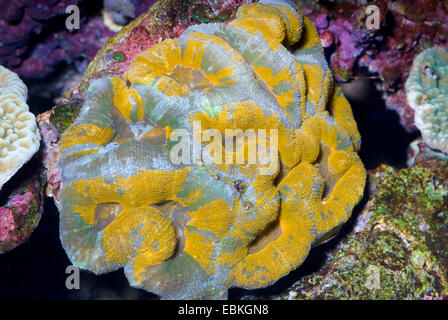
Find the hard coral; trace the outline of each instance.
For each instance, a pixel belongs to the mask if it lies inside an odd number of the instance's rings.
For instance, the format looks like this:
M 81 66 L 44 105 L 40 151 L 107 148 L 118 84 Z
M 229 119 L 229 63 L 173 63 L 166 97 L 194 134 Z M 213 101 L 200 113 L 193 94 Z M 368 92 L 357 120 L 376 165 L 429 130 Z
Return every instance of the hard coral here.
M 38 150 L 40 143 L 40 137 L 35 118 L 33 114 L 28 111 L 28 105 L 26 104 L 27 94 L 27 89 L 25 85 L 16 74 L 1 66 L 0 67 L 0 189 L 3 187 L 4 183 L 10 179 Z
M 92 81 L 79 116 L 62 136 L 59 168 L 63 185 L 60 194 L 60 228 L 62 244 L 73 264 L 100 274 L 124 267 L 131 285 L 153 292 L 165 298 L 225 298 L 229 287 L 258 288 L 270 285 L 302 263 L 311 247 L 333 235 L 348 218 L 363 192 L 366 172 L 356 153 L 360 146 L 360 138 L 348 103 L 339 88 L 332 87 L 332 75 L 325 60 L 319 38 L 313 24 L 289 1 L 266 0 L 240 7 L 236 19 L 228 24 L 214 23 L 188 27 L 179 38 L 162 41 L 141 53 L 131 62 L 123 77 L 109 76 Z M 265 148 L 266 153 L 275 151 L 273 143 L 278 132 L 278 153 L 266 163 L 263 158 L 236 164 L 219 161 L 219 151 L 226 147 L 215 137 L 214 144 L 193 139 L 193 150 L 198 147 L 202 150 L 202 162 L 176 164 L 169 158 L 176 146 L 170 138 L 180 129 L 193 133 L 198 122 L 202 135 L 210 128 L 228 140 L 226 129 L 263 130 L 271 148 Z M 231 159 L 250 148 L 250 136 L 239 149 L 230 151 Z M 281 165 L 269 171 L 265 167 L 279 160 Z
M 448 51 L 442 48 L 435 47 L 426 50 L 419 55 L 414 61 L 410 75 L 406 83 L 406 90 L 408 103 L 415 112 L 415 122 L 422 134 L 424 141 L 431 147 L 442 151 L 448 154 Z

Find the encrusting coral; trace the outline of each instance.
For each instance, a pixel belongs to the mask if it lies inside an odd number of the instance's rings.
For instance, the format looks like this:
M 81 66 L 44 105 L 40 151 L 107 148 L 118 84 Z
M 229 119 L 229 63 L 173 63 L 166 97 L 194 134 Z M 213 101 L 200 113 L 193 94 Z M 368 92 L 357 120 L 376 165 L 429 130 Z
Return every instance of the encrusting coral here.
M 448 51 L 443 48 L 435 47 L 424 51 L 414 60 L 410 75 L 406 83 L 406 91 L 408 103 L 415 112 L 415 124 L 421 132 L 424 140 L 430 147 L 448 153 Z
M 39 149 L 40 141 L 40 135 L 37 128 L 35 116 L 30 112 L 26 103 L 27 95 L 27 89 L 25 85 L 16 74 L 5 68 L 0 65 L 0 189 Z
M 227 24 L 214 23 L 191 26 L 177 39 L 168 39 L 154 45 L 137 56 L 122 77 L 108 76 L 91 81 L 80 115 L 62 136 L 59 166 L 62 182 L 59 205 L 61 241 L 73 265 L 101 274 L 123 267 L 131 285 L 157 294 L 166 299 L 201 298 L 226 298 L 228 288 L 238 287 L 250 289 L 268 286 L 299 266 L 306 257 L 311 247 L 331 237 L 348 218 L 362 195 L 365 183 L 365 170 L 356 153 L 360 146 L 360 138 L 349 104 L 338 87 L 333 88 L 331 72 L 325 60 L 318 35 L 313 24 L 289 1 L 267 0 L 239 7 L 236 20 Z M 214 132 L 212 143 L 193 134 L 193 158 L 199 148 L 202 152 L 192 164 L 172 162 L 179 129 L 204 135 Z M 268 159 L 261 157 L 235 165 L 233 160 L 250 151 L 250 130 L 265 133 L 257 136 L 269 147 L 262 145 L 266 154 L 275 155 Z M 230 140 L 226 129 L 236 130 L 236 140 L 247 134 L 240 148 L 229 148 L 223 141 Z M 231 154 L 224 162 L 220 150 Z M 278 155 L 275 149 L 278 137 Z

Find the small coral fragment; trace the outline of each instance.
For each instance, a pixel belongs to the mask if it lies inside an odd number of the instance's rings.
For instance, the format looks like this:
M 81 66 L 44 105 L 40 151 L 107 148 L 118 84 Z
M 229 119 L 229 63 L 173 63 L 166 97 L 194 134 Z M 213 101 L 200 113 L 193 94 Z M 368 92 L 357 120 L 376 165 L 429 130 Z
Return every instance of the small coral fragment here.
M 434 47 L 424 51 L 414 60 L 410 75 L 406 83 L 406 91 L 408 103 L 415 112 L 415 124 L 421 132 L 424 140 L 430 147 L 448 153 L 448 51 L 442 48 Z
M 91 81 L 79 118 L 62 136 L 59 166 L 63 185 L 60 196 L 60 228 L 62 244 L 73 264 L 99 274 L 123 267 L 131 285 L 153 292 L 167 299 L 203 298 L 226 298 L 228 288 L 237 287 L 251 289 L 269 286 L 299 266 L 307 256 L 311 246 L 331 237 L 349 217 L 353 208 L 361 198 L 365 182 L 365 170 L 357 154 L 360 144 L 360 137 L 348 103 L 339 88 L 333 88 L 332 75 L 325 59 L 318 35 L 312 23 L 289 1 L 266 0 L 239 7 L 236 20 L 227 24 L 214 23 L 191 26 L 177 39 L 169 39 L 153 45 L 135 58 L 123 76 L 108 76 Z M 192 161 L 176 163 L 171 157 L 178 146 L 174 137 L 182 130 L 192 134 Z M 250 158 L 252 133 L 257 131 L 257 138 L 265 142 L 258 157 Z M 228 148 L 227 141 L 235 139 L 237 143 Z
M 1 66 L 0 67 L 0 189 L 38 150 L 40 142 L 40 136 L 34 115 L 30 112 L 26 103 L 27 95 L 27 89 L 25 85 L 16 74 Z

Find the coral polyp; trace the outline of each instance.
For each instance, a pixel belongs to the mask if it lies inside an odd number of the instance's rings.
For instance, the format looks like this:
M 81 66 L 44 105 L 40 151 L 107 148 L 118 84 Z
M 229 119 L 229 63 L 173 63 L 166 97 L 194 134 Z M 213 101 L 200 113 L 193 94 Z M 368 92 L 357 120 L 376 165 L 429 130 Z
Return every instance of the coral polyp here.
M 311 247 L 331 237 L 350 216 L 353 208 L 361 198 L 365 183 L 365 170 L 357 154 L 360 138 L 349 104 L 338 87 L 334 87 L 315 26 L 290 1 L 266 0 L 241 6 L 233 22 L 204 24 L 188 27 L 178 39 L 168 39 L 156 44 L 136 56 L 123 76 L 111 75 L 91 81 L 79 118 L 63 133 L 59 166 L 62 182 L 60 197 L 60 231 L 62 243 L 73 264 L 100 275 L 123 267 L 130 284 L 169 299 L 200 298 L 226 298 L 228 288 L 237 287 L 251 289 L 269 286 L 296 268 L 304 261 Z M 199 134 L 215 133 L 213 141 L 193 138 L 192 150 L 203 150 L 197 161 L 176 163 L 171 159 L 178 140 L 173 138 L 179 131 L 194 132 L 196 123 L 201 123 Z M 234 163 L 240 154 L 250 150 L 251 137 L 246 137 L 239 149 L 225 146 L 229 129 L 236 133 L 236 140 L 251 130 L 264 133 L 265 153 L 275 156 Z M 217 150 L 226 150 L 231 161 L 226 161 Z

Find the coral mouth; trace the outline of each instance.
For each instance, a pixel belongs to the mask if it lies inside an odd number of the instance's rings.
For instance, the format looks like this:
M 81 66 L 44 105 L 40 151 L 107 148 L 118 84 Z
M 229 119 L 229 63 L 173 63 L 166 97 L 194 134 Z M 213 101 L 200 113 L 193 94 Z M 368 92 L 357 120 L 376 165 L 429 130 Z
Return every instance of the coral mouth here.
M 186 239 L 185 238 L 184 230 L 187 223 L 193 219 L 187 214 L 187 209 L 175 201 L 166 201 L 153 205 L 152 206 L 162 211 L 171 221 L 175 229 L 177 236 L 177 243 L 176 250 L 174 254 L 171 258 L 178 256 L 183 250 L 185 246 Z
M 262 250 L 268 245 L 273 242 L 281 236 L 282 232 L 280 222 L 278 217 L 277 219 L 269 224 L 264 231 L 257 235 L 257 237 L 249 244 L 248 251 L 248 255 L 253 254 Z

